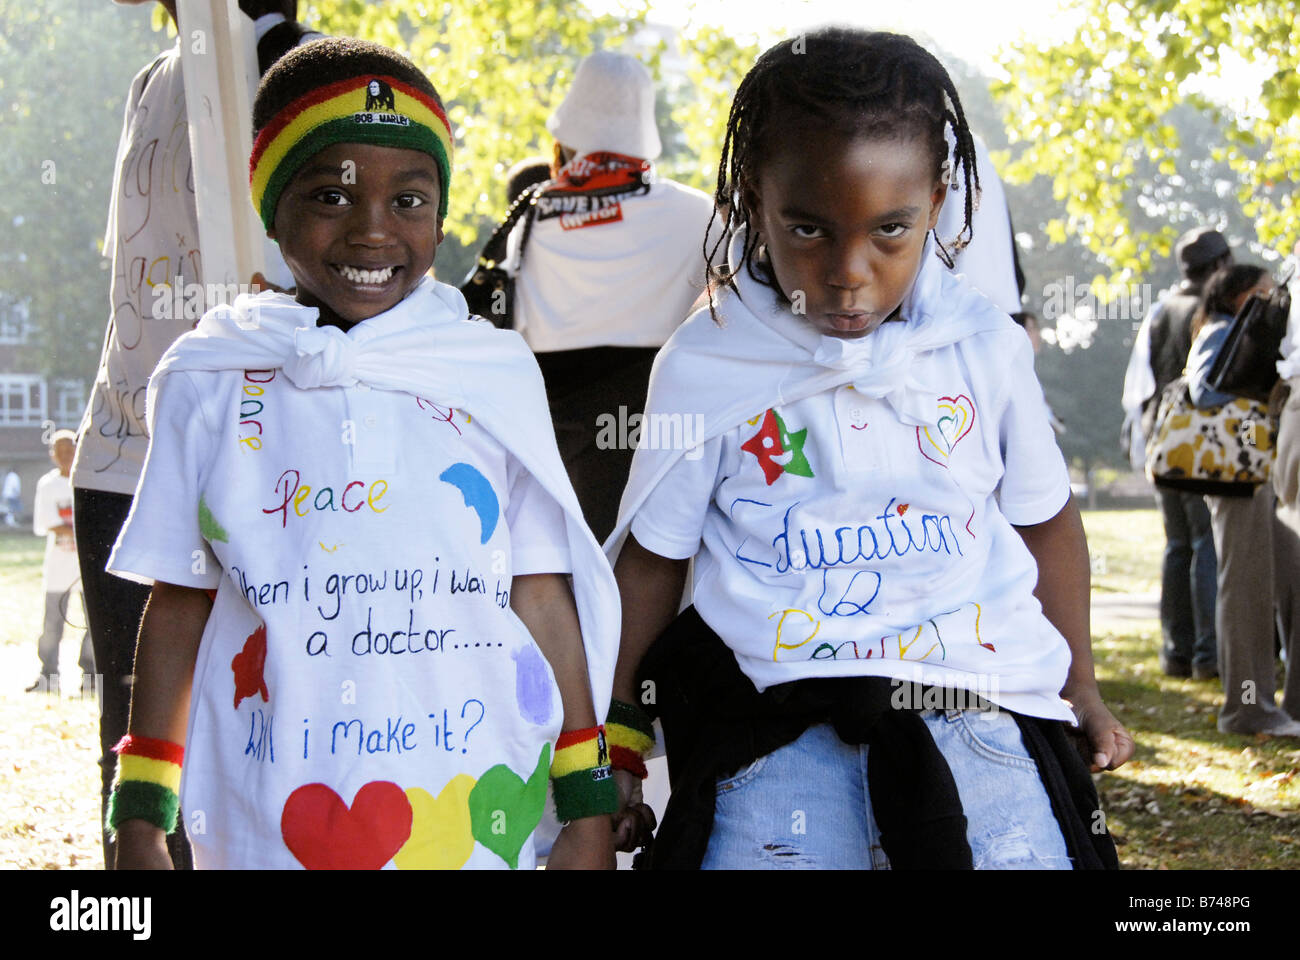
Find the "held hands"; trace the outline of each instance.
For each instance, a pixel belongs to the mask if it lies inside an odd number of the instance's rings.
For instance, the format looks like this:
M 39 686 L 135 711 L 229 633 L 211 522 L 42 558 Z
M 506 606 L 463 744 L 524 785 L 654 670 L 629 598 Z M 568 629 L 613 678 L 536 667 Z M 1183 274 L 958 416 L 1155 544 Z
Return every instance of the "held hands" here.
M 1131 758 L 1135 749 L 1135 744 L 1132 736 L 1103 703 L 1099 692 L 1094 689 L 1078 695 L 1062 694 L 1070 703 L 1080 726 L 1075 734 L 1086 742 L 1086 758 L 1090 763 L 1091 772 L 1117 769 Z
M 643 802 L 641 779 L 627 770 L 615 769 L 613 775 L 619 791 L 620 809 L 613 819 L 614 842 L 616 851 L 633 852 L 649 842 L 657 825 L 655 815 L 651 807 Z
M 173 870 L 174 866 L 166 845 L 166 835 L 161 828 L 143 820 L 134 819 L 123 821 L 118 827 L 116 845 L 116 870 Z
M 601 815 L 571 821 L 562 828 L 553 845 L 547 864 L 547 870 L 613 870 L 616 866 L 613 829 L 609 815 Z

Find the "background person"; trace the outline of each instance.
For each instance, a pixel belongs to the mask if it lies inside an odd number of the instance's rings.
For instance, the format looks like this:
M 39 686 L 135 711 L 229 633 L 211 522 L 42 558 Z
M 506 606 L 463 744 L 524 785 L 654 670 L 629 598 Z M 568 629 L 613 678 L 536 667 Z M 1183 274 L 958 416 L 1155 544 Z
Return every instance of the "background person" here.
M 1216 619 L 1219 659 L 1225 699 L 1217 722 L 1219 732 L 1241 734 L 1265 733 L 1277 736 L 1300 736 L 1300 668 L 1295 667 L 1300 651 L 1300 535 L 1276 516 L 1273 486 L 1268 482 L 1256 485 L 1241 484 L 1238 495 L 1205 495 L 1214 534 L 1218 570 Z M 1193 403 L 1200 408 L 1216 407 L 1237 398 L 1211 389 L 1205 379 L 1235 317 L 1252 292 L 1265 297 L 1275 286 L 1263 267 L 1238 263 L 1219 270 L 1206 282 L 1200 308 L 1193 322 L 1194 341 L 1187 364 L 1189 390 Z M 1281 625 L 1287 672 L 1281 709 L 1275 703 L 1274 624 Z
M 3 507 L 5 514 L 5 524 L 10 527 L 17 527 L 17 518 L 21 511 L 21 479 L 15 469 L 11 467 L 6 472 L 3 481 L 3 485 L 0 489 L 0 498 L 3 502 Z
M 589 524 L 600 541 L 612 530 L 633 452 L 623 436 L 610 450 L 598 446 L 598 419 L 607 414 L 622 423 L 643 410 L 652 359 L 704 288 L 703 246 L 713 204 L 705 193 L 656 175 L 653 164 L 662 149 L 655 123 L 655 94 L 650 73 L 632 56 L 601 50 L 580 62 L 568 95 L 546 124 L 554 139 L 553 184 L 542 193 L 521 260 L 519 252 L 525 226 L 522 221 L 510 234 L 507 263 L 515 278 L 515 327 L 534 351 L 543 372 L 560 450 Z
M 59 689 L 59 647 L 68 615 L 74 613 L 85 616 L 79 587 L 80 575 L 73 526 L 73 493 L 70 481 L 70 473 L 76 450 L 76 434 L 69 430 L 58 430 L 50 438 L 49 456 L 56 466 L 40 478 L 37 484 L 33 509 L 33 532 L 47 538 L 42 575 L 45 602 L 43 629 L 37 645 L 42 673 L 27 690 L 57 693 Z M 87 681 L 95 672 L 91 637 L 88 629 L 83 632 L 79 657 L 83 692 Z
M 1296 511 L 1300 503 L 1300 243 L 1296 243 L 1290 262 L 1292 270 L 1289 285 L 1291 303 L 1286 333 L 1281 344 L 1282 359 L 1278 362 L 1279 375 L 1285 383 L 1282 388 L 1286 395 L 1279 418 L 1276 459 L 1274 465 L 1273 482 L 1281 507 L 1281 516 L 1300 534 L 1300 512 Z
M 1208 508 L 1200 495 L 1157 487 L 1156 496 L 1166 534 L 1160 606 L 1162 637 L 1160 663 L 1165 675 L 1209 680 L 1218 676 L 1215 605 L 1217 564 Z M 1204 284 L 1216 270 L 1233 262 L 1231 252 L 1222 234 L 1207 226 L 1187 231 L 1175 244 L 1175 256 L 1183 278 L 1178 287 L 1153 305 L 1136 338 L 1125 381 L 1123 402 L 1129 414 L 1129 429 L 1143 438 L 1151 435 L 1163 388 L 1183 373 L 1191 347 L 1191 323 L 1200 305 Z

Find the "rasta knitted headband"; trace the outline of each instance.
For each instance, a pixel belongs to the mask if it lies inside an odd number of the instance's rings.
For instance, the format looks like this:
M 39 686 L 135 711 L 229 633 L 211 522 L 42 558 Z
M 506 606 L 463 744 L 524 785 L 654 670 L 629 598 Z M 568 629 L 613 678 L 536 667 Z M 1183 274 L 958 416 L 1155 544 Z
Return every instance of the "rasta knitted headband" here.
M 253 107 L 254 144 L 250 160 L 250 186 L 254 206 L 268 231 L 273 226 L 276 207 L 285 187 L 312 156 L 337 143 L 359 143 L 417 150 L 433 156 L 441 177 L 438 217 L 446 217 L 454 138 L 437 90 L 412 62 L 384 46 L 352 38 L 332 37 L 310 42 L 287 53 L 263 76 Z

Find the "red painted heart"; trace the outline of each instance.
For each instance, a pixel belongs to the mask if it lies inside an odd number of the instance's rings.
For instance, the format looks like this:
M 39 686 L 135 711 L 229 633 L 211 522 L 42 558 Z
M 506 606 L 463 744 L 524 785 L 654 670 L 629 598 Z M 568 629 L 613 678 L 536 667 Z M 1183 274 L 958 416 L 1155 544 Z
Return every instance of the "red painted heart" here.
M 395 784 L 387 781 L 371 781 L 358 790 L 350 809 L 333 789 L 321 783 L 308 784 L 295 789 L 285 802 L 281 822 L 282 837 L 290 851 L 308 869 L 380 869 L 393 858 L 410 836 L 413 816 L 410 804 L 403 790 Z

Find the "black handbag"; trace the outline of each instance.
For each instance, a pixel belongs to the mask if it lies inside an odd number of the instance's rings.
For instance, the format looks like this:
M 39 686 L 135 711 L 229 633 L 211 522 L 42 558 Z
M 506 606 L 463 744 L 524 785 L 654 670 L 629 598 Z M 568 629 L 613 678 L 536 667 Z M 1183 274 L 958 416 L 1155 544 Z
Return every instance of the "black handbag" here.
M 521 261 L 537 211 L 536 198 L 550 182 L 546 181 L 535 185 L 520 193 L 502 221 L 495 229 L 480 253 L 476 265 L 458 288 L 466 300 L 471 315 L 476 314 L 488 319 L 498 327 L 510 329 L 513 325 L 514 281 L 501 264 L 505 257 L 508 237 L 521 217 L 526 219 L 519 253 Z
M 1292 270 L 1288 272 L 1266 298 L 1253 293 L 1235 317 L 1226 339 L 1207 375 L 1207 381 L 1214 390 L 1266 403 L 1279 378 L 1276 365 L 1281 358 L 1280 346 L 1286 330 L 1291 300 L 1287 286 Z

